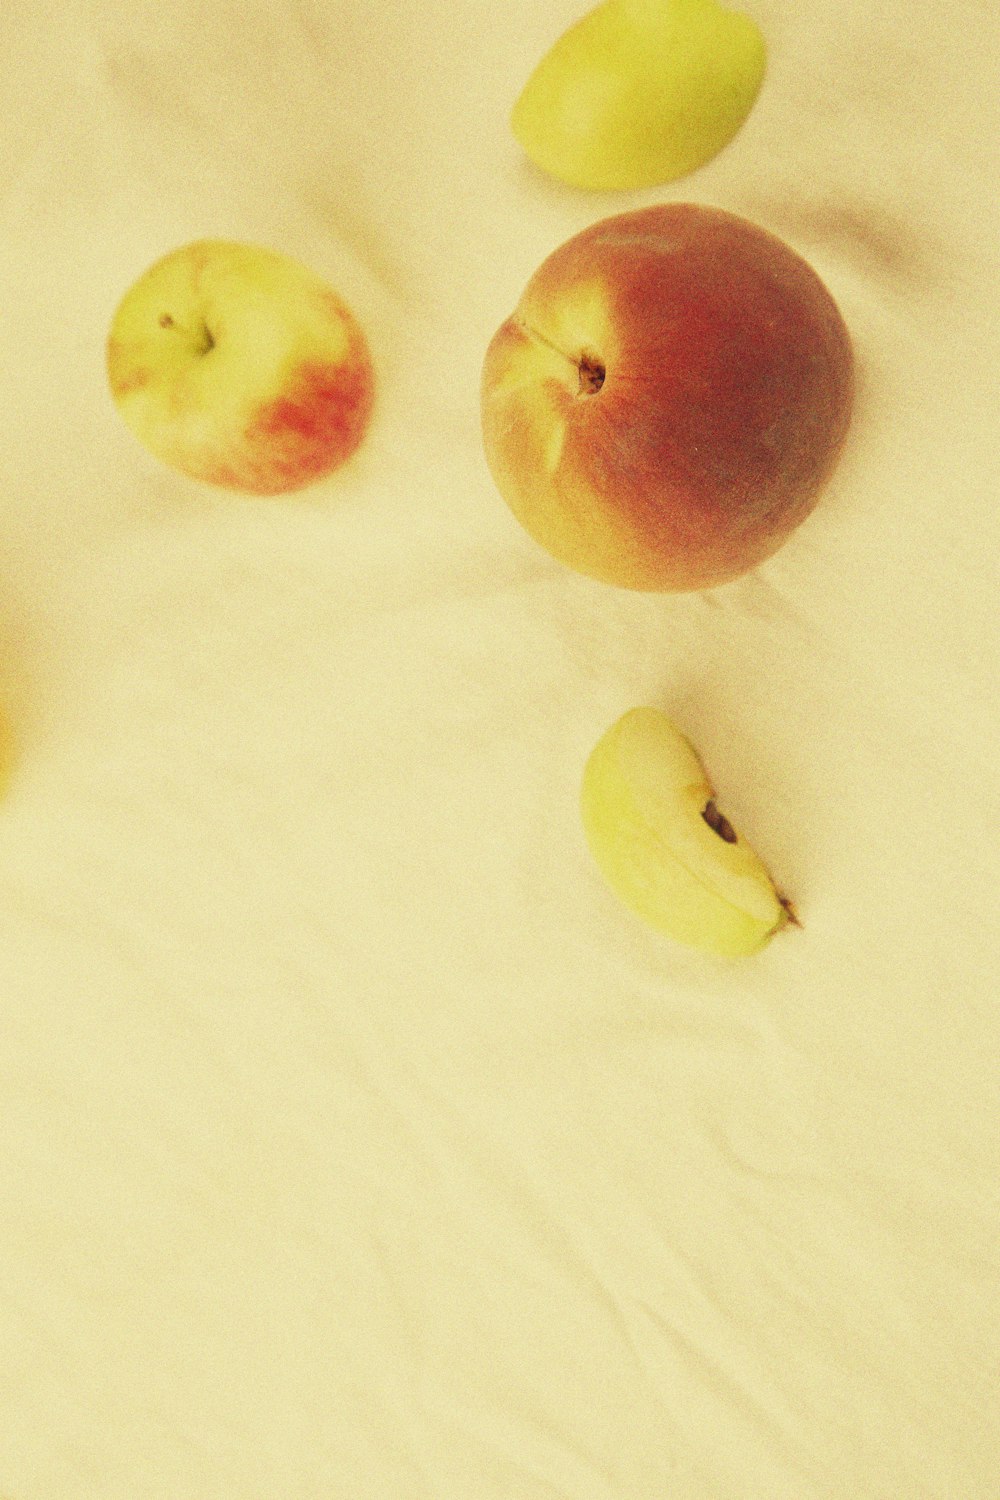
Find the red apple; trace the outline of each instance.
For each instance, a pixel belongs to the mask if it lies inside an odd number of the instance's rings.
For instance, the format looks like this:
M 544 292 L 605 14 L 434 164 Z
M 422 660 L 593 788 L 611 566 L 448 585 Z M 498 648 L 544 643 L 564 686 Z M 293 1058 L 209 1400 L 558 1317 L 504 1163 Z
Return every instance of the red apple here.
M 124 295 L 114 316 L 107 344 L 107 372 L 113 400 L 127 425 L 152 453 L 170 466 L 201 481 L 254 494 L 277 494 L 299 489 L 329 474 L 355 452 L 367 429 L 374 398 L 374 373 L 367 342 L 354 316 L 334 289 L 304 264 L 266 247 L 222 240 L 204 240 L 178 248 L 151 265 Z
M 498 328 L 487 350 L 482 375 L 482 427 L 486 460 L 500 492 L 526 530 L 558 560 L 601 581 L 638 590 L 697 590 L 734 579 L 771 556 L 813 508 L 841 450 L 851 415 L 854 383 L 851 341 L 837 306 L 817 274 L 794 250 L 758 225 L 716 208 L 687 203 L 645 207 L 596 222 L 554 251 L 531 277 L 513 314 Z

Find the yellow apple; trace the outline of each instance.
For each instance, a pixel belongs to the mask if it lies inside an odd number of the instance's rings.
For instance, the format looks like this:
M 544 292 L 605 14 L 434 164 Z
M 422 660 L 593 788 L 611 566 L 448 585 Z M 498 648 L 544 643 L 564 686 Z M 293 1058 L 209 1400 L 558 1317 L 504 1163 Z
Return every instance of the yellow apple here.
M 718 208 L 680 203 L 639 208 L 592 224 L 554 251 L 531 276 L 513 314 L 496 330 L 485 355 L 480 386 L 485 458 L 499 491 L 525 529 L 556 558 L 578 571 L 614 585 L 641 590 L 697 590 L 728 582 L 770 557 L 813 508 L 836 462 L 849 427 L 854 385 L 850 337 L 833 298 L 812 268 L 787 245 L 759 226 Z
M 4 716 L 0 721 L 0 796 L 4 795 L 7 791 L 14 774 L 17 756 L 15 736 L 10 721 Z
M 632 189 L 666 183 L 694 170 L 715 156 L 736 134 L 756 100 L 765 72 L 766 46 L 757 25 L 747 16 L 727 9 L 714 0 L 605 0 L 562 35 L 532 73 L 514 107 L 511 120 L 514 135 L 530 159 L 549 174 L 573 186 L 591 190 Z
M 157 459 L 195 479 L 252 494 L 276 494 L 301 488 L 334 470 L 356 450 L 367 428 L 374 397 L 373 368 L 367 342 L 351 311 L 323 279 L 294 259 L 265 247 L 223 240 L 201 240 L 176 249 L 151 265 L 127 292 L 115 312 L 107 343 L 107 372 L 113 400 L 126 424 Z
M 666 714 L 650 706 L 629 710 L 602 735 L 587 760 L 582 780 L 581 809 L 586 839 L 597 865 L 615 894 L 651 927 L 685 945 L 725 956 L 745 955 L 760 949 L 791 917 L 789 905 L 779 896 L 763 863 L 718 810 L 712 788 L 694 748 Z

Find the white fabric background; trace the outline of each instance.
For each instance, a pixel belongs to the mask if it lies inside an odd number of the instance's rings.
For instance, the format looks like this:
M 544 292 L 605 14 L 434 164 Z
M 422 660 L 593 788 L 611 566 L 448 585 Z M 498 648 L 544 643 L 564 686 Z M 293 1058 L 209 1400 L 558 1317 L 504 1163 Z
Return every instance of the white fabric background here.
M 770 70 L 752 119 L 720 158 L 669 190 L 607 197 L 562 190 L 526 167 L 507 129 L 507 110 L 539 54 L 583 8 L 572 0 L 438 0 L 376 8 L 363 0 L 7 0 L 0 23 L 0 481 L 0 696 L 17 747 L 0 826 L 0 1485 L 4 1500 L 977 1500 L 1000 1496 L 1000 1203 L 998 1199 L 998 543 L 998 22 L 986 1 L 745 0 L 770 41 Z M 538 552 L 499 502 L 480 455 L 477 386 L 484 345 L 545 253 L 596 217 L 660 197 L 714 202 L 764 222 L 809 257 L 838 299 L 856 340 L 862 390 L 850 447 L 820 508 L 764 569 L 709 595 L 638 597 L 576 577 Z M 367 328 L 379 370 L 379 410 L 351 466 L 296 498 L 256 501 L 202 488 L 158 467 L 120 423 L 104 387 L 103 339 L 120 294 L 157 255 L 202 234 L 260 240 L 327 273 Z M 641 928 L 601 885 L 582 843 L 575 800 L 584 756 L 612 718 L 639 701 L 668 709 L 698 744 L 727 812 L 756 844 L 805 922 L 744 964 L 691 956 Z

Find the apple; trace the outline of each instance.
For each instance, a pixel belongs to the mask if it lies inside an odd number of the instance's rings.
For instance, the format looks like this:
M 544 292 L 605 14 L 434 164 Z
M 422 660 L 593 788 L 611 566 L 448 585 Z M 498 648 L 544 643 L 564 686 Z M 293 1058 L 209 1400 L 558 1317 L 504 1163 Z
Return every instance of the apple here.
M 788 902 L 778 895 L 766 867 L 717 807 L 714 792 L 694 747 L 665 713 L 653 707 L 637 707 L 625 713 L 602 735 L 588 757 L 582 778 L 581 811 L 586 841 L 600 871 L 618 898 L 655 930 L 688 946 L 724 956 L 741 956 L 757 951 L 788 921 L 797 921 Z
M 11 723 L 6 716 L 0 718 L 0 796 L 5 795 L 13 778 L 16 765 L 17 756 L 16 737 Z
M 106 347 L 108 381 L 115 405 L 129 428 L 159 460 L 197 480 L 252 494 L 267 495 L 296 490 L 333 471 L 356 450 L 366 430 L 373 405 L 375 378 L 367 342 L 354 316 L 335 291 L 304 264 L 266 247 L 208 238 L 182 246 L 153 263 L 126 292 L 114 315 Z
M 710 160 L 732 139 L 753 107 L 765 75 L 766 45 L 758 27 L 748 16 L 729 10 L 714 0 L 605 0 L 561 36 L 531 74 L 511 113 L 511 125 L 515 138 L 535 165 L 572 186 L 590 190 L 635 189 L 665 183 L 688 173 Z
M 484 357 L 481 384 L 482 437 L 488 467 L 502 496 L 528 533 L 561 562 L 600 581 L 635 590 L 687 591 L 709 588 L 734 579 L 770 557 L 812 510 L 835 464 L 849 427 L 854 389 L 852 343 L 835 302 L 817 274 L 794 250 L 766 230 L 725 210 L 675 202 L 641 208 L 595 222 L 554 251 L 531 276 L 512 315 L 496 330 Z

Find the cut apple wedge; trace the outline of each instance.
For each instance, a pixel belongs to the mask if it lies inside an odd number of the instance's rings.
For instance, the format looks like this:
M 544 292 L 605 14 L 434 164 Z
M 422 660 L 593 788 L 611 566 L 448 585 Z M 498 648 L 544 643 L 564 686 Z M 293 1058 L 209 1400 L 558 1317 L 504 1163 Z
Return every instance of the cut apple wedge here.
M 514 107 L 510 122 L 515 137 L 534 164 L 561 181 L 585 190 L 625 190 L 664 184 L 690 172 L 713 158 L 740 129 L 758 96 L 766 68 L 766 45 L 758 27 L 748 16 L 728 9 L 714 0 L 605 0 L 567 30 L 534 69 Z
M 758 950 L 793 917 L 789 904 L 778 893 L 764 864 L 718 809 L 713 789 L 692 745 L 665 713 L 650 706 L 630 709 L 605 732 L 588 757 L 582 780 L 581 809 L 586 841 L 599 868 L 615 894 L 651 927 L 683 944 L 719 955 L 740 956 Z

